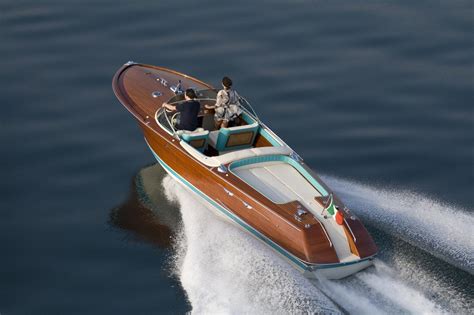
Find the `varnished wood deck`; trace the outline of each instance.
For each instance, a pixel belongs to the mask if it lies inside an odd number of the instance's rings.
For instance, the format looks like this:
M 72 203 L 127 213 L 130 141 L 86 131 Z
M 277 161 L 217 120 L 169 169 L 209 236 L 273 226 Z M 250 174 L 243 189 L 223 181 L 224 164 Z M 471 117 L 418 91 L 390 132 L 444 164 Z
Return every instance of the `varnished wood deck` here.
M 213 87 L 194 78 L 168 69 L 146 65 L 127 65 L 118 70 L 112 82 L 114 92 L 122 104 L 132 113 L 139 123 L 150 146 L 163 162 L 200 191 L 230 210 L 249 225 L 286 250 L 306 263 L 319 264 L 338 263 L 339 261 L 335 251 L 327 237 L 322 225 L 312 216 L 304 216 L 301 221 L 295 220 L 295 212 L 298 205 L 304 207 L 296 201 L 280 204 L 274 203 L 232 173 L 224 174 L 199 162 L 183 149 L 177 140 L 158 126 L 154 118 L 156 111 L 160 108 L 162 103 L 169 100 L 174 94 L 170 87 L 176 85 L 181 79 L 183 89 L 191 87 L 198 89 L 208 89 Z M 351 251 L 362 258 L 372 256 L 376 253 L 377 249 L 372 239 L 358 219 L 354 220 L 346 219 L 346 231 L 350 236 L 354 235 L 357 241 L 350 243 Z M 318 181 L 322 182 L 307 166 L 303 165 Z M 158 97 L 153 97 L 152 93 L 158 91 L 162 94 Z M 267 144 L 263 138 L 257 141 Z M 339 205 L 343 206 L 341 201 L 336 199 Z M 233 195 L 225 193 L 229 190 Z

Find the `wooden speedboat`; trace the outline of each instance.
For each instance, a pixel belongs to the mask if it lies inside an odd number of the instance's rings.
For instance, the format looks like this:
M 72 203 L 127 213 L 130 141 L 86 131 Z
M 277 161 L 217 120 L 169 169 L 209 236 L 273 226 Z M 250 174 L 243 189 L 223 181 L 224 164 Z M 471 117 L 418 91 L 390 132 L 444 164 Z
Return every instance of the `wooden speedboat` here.
M 349 210 L 290 147 L 261 122 L 248 102 L 242 99 L 243 111 L 239 125 L 215 130 L 212 111 L 204 110 L 204 104 L 214 104 L 217 92 L 212 86 L 197 79 L 165 68 L 128 62 L 116 72 L 112 83 L 114 92 L 120 101 L 133 115 L 144 132 L 145 140 L 159 163 L 168 173 L 196 195 L 213 210 L 250 233 L 271 247 L 308 276 L 322 275 L 331 279 L 339 279 L 370 266 L 378 248 L 358 218 Z M 196 91 L 202 109 L 199 115 L 202 127 L 192 132 L 175 131 L 174 122 L 178 113 L 168 112 L 160 106 L 164 102 L 175 104 L 185 101 L 181 92 L 190 87 Z

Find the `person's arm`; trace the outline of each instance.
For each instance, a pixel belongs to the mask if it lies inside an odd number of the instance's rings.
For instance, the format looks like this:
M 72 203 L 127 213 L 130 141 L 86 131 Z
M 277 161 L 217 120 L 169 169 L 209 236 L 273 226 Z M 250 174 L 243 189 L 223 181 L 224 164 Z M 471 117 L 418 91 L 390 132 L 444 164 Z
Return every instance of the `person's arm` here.
M 162 104 L 162 107 L 164 107 L 169 110 L 174 111 L 176 110 L 176 106 L 172 105 L 169 104 L 165 102 L 165 103 Z
M 213 109 L 221 106 L 227 103 L 228 99 L 228 97 L 224 90 L 220 90 L 217 95 L 215 105 L 206 105 L 204 106 L 208 109 Z

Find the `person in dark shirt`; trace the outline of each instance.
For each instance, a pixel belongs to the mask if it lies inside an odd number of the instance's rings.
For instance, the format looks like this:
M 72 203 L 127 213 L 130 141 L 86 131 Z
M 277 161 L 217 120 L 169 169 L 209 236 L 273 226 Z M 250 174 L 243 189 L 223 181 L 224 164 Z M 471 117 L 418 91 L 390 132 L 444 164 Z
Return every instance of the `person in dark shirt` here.
M 176 130 L 184 130 L 193 131 L 200 126 L 198 126 L 198 116 L 200 109 L 200 103 L 195 99 L 196 95 L 193 89 L 187 89 L 185 92 L 185 98 L 186 102 L 183 102 L 176 105 L 171 105 L 167 103 L 163 103 L 162 106 L 170 110 L 175 111 L 175 110 L 181 113 L 179 123 L 176 124 Z

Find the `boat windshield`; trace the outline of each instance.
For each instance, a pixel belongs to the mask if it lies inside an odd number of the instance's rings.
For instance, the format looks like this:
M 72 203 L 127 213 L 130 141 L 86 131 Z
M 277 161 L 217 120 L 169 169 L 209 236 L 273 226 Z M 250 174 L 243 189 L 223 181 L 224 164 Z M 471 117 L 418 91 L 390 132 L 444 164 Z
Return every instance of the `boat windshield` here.
M 179 113 L 175 111 L 169 111 L 161 107 L 155 112 L 155 119 L 159 126 L 171 135 L 176 135 L 177 131 L 175 125 L 179 117 Z M 213 89 L 196 90 L 197 99 L 200 103 L 202 107 L 206 105 L 214 105 L 217 97 L 217 90 Z M 240 104 L 248 116 L 253 117 L 249 119 L 258 123 L 259 120 L 255 112 L 249 103 L 242 97 L 240 99 Z M 214 124 L 213 115 L 210 116 L 200 113 L 202 126 L 205 130 L 214 131 Z M 177 105 L 186 101 L 182 93 L 173 96 L 167 103 L 171 105 Z
M 215 103 L 217 96 L 218 91 L 215 89 L 205 89 L 196 91 L 197 99 L 202 104 L 204 103 L 202 102 L 212 105 Z M 240 105 L 248 111 L 257 121 L 259 120 L 257 115 L 253 108 L 248 101 L 244 98 L 240 96 Z M 182 93 L 174 96 L 167 102 L 172 105 L 176 105 L 180 103 L 185 101 L 184 94 Z
M 170 120 L 171 117 L 168 117 L 168 112 L 163 108 L 159 108 L 161 109 L 158 109 L 155 115 L 155 118 L 158 124 L 166 131 L 170 134 L 173 135 L 175 132 Z
M 197 98 L 195 98 L 199 101 L 206 101 L 215 102 L 217 97 L 217 90 L 213 89 L 206 89 L 204 90 L 200 90 L 196 91 Z M 183 92 L 172 97 L 167 103 L 172 105 L 176 105 L 180 103 L 185 101 L 184 94 Z

